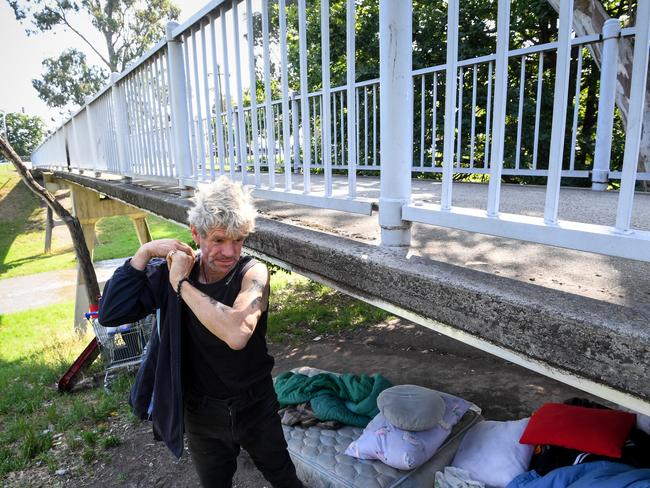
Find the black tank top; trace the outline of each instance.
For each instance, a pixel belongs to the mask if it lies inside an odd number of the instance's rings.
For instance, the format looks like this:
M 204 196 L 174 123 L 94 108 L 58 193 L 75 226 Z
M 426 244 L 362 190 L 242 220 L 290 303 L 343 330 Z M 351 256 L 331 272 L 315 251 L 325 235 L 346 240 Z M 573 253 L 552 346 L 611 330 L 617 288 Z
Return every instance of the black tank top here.
M 222 399 L 232 397 L 243 393 L 270 375 L 275 360 L 268 354 L 265 337 L 267 328 L 267 319 L 268 311 L 263 312 L 252 335 L 247 344 L 241 351 L 233 350 L 224 342 L 211 333 L 197 318 L 187 305 L 182 303 L 182 352 L 182 370 L 185 389 L 194 393 Z M 198 283 L 199 264 L 195 265 L 190 277 L 195 287 L 207 295 L 228 306 L 232 306 L 241 289 L 242 280 L 245 274 L 257 261 L 248 256 L 243 256 L 229 274 L 220 281 L 209 284 Z

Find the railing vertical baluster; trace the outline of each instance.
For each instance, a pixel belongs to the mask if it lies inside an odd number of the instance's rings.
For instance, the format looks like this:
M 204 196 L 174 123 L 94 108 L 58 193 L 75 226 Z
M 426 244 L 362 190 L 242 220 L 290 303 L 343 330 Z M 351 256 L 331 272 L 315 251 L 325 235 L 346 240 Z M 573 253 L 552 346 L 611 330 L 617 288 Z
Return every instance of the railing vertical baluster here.
M 355 160 L 355 165 L 359 165 L 361 163 L 360 152 L 360 135 L 361 131 L 360 118 L 360 100 L 359 89 L 355 88 L 355 106 L 356 112 L 355 110 L 356 142 L 356 152 L 357 156 Z
M 155 70 L 157 57 L 153 56 L 148 66 L 148 73 L 150 89 L 150 104 L 152 125 L 154 129 L 154 138 L 158 155 L 156 159 L 158 176 L 164 176 L 164 171 L 165 167 L 164 160 L 165 157 L 161 129 L 159 125 L 160 121 L 159 114 L 158 85 L 159 79 Z
M 147 131 L 144 119 L 144 111 L 143 107 L 144 103 L 143 97 L 141 91 L 141 82 L 138 71 L 135 71 L 132 78 L 136 103 L 135 105 L 136 109 L 136 117 L 138 122 L 139 132 L 139 138 L 142 157 L 142 163 L 141 170 L 142 174 L 149 175 L 149 169 L 150 155 L 147 142 Z
M 314 154 L 313 165 L 318 166 L 319 157 L 318 150 L 318 145 L 317 134 L 318 136 L 317 117 L 316 98 L 312 97 L 311 101 L 312 105 L 311 112 L 313 119 L 313 139 L 314 137 L 313 145 L 314 151 L 313 156 Z
M 355 0 L 347 0 L 346 5 L 346 73 L 347 95 L 347 155 L 348 177 L 348 196 L 352 198 L 356 197 L 356 175 L 357 153 L 356 134 L 357 130 L 355 118 L 357 110 L 355 93 L 356 73 L 355 62 L 356 58 L 355 47 L 355 27 L 356 17 Z
M 485 132 L 484 159 L 484 168 L 488 170 L 490 158 L 491 134 L 491 129 L 492 117 L 491 113 L 492 105 L 492 74 L 493 66 L 491 61 L 488 64 L 487 91 L 486 100 L 486 116 L 485 123 L 486 127 Z
M 463 102 L 464 73 L 463 66 L 459 68 L 458 85 L 458 93 L 457 116 L 456 150 L 456 166 L 459 170 L 461 168 L 462 156 L 462 148 L 461 144 L 462 136 L 462 124 Z
M 204 96 L 203 97 L 205 105 L 206 121 L 206 131 L 208 146 L 208 156 L 210 180 L 215 180 L 215 146 L 213 130 L 210 97 L 209 78 L 209 74 L 207 54 L 207 45 L 206 41 L 208 25 L 201 24 L 200 30 L 201 36 L 201 59 L 203 79 Z M 205 179 L 205 170 L 204 177 Z
M 522 55 L 521 59 L 519 101 L 518 107 L 517 130 L 517 135 L 515 155 L 515 169 L 520 170 L 521 150 L 522 128 L 523 124 L 524 92 L 526 57 Z
M 129 155 L 130 150 L 128 136 L 128 118 L 125 92 L 123 84 L 117 81 L 119 73 L 111 73 L 111 94 L 113 105 L 113 122 L 115 129 L 119 170 L 123 179 L 130 179 L 132 174 L 131 165 L 132 159 Z
M 592 175 L 592 190 L 603 191 L 607 189 L 609 174 L 616 89 L 616 82 L 618 62 L 618 36 L 620 32 L 619 19 L 607 19 L 603 27 L 603 46 L 601 62 L 600 91 L 599 96 L 595 151 Z
M 299 113 L 300 107 L 295 93 L 292 93 L 292 108 L 291 112 L 292 118 L 292 130 L 293 136 L 292 140 L 293 144 L 293 171 L 297 174 L 299 170 L 300 166 L 300 132 Z
M 220 71 L 217 59 L 216 21 L 214 16 L 211 16 L 210 21 L 212 64 L 212 69 L 214 80 L 215 119 L 215 125 L 216 139 L 219 163 L 219 174 L 223 175 L 225 171 L 225 166 L 226 150 L 224 138 L 224 129 L 222 121 L 222 99 L 221 86 Z
M 471 116 L 470 141 L 470 168 L 474 168 L 475 135 L 476 121 L 476 108 L 477 86 L 477 65 L 473 65 L 472 86 L 472 93 Z
M 241 57 L 240 44 L 239 27 L 238 0 L 231 2 L 232 10 L 233 31 L 234 41 L 235 65 L 236 74 L 237 96 L 237 124 L 238 129 L 237 136 L 237 155 L 242 173 L 241 180 L 243 184 L 247 184 L 248 151 L 247 150 L 244 113 L 242 80 L 241 69 Z
M 229 63 L 228 54 L 229 48 L 228 44 L 226 16 L 226 6 L 220 11 L 221 25 L 222 48 L 223 56 L 224 80 L 225 89 L 226 107 L 227 135 L 228 139 L 228 151 L 229 171 L 231 179 L 234 179 L 236 163 L 234 149 L 233 113 L 232 105 L 232 101 L 230 93 L 230 84 Z
M 566 0 L 560 3 L 558 42 L 552 126 L 548 171 L 544 217 L 545 223 L 553 225 L 557 224 L 557 217 L 563 158 L 564 138 L 566 118 L 571 51 L 571 30 L 573 15 L 573 0 Z
M 139 148 L 136 138 L 137 128 L 134 113 L 135 107 L 133 101 L 130 78 L 126 78 L 122 79 L 122 88 L 124 91 L 126 116 L 128 127 L 127 126 L 130 154 L 129 153 L 131 173 L 132 174 L 136 172 L 139 165 Z
M 174 149 L 172 120 L 172 106 L 170 73 L 169 50 L 167 50 L 167 54 L 165 57 L 165 65 L 163 68 L 163 77 L 164 79 L 163 84 L 166 88 L 166 102 L 165 111 L 166 119 L 165 124 L 168 140 L 168 145 L 170 157 L 170 174 L 175 177 L 179 177 L 180 171 L 175 164 Z
M 458 32 L 459 0 L 450 0 L 446 3 L 448 7 L 447 28 L 446 78 L 445 97 L 445 104 L 443 164 L 443 169 L 441 195 L 441 210 L 451 210 L 452 200 L 453 163 L 454 157 L 455 124 L 454 116 L 455 112 L 458 63 Z
M 340 136 L 341 164 L 345 166 L 347 163 L 347 157 L 345 147 L 346 149 L 344 136 L 345 132 L 344 119 L 343 111 L 344 113 L 343 92 L 339 92 L 339 102 L 340 109 L 339 114 L 340 122 L 339 126 L 340 132 Z
M 420 158 L 419 165 L 421 169 L 424 165 L 425 141 L 425 81 L 425 77 L 424 73 L 421 77 L 420 89 L 421 93 L 420 100 Z
M 438 74 L 436 71 L 433 75 L 433 91 L 432 96 L 433 100 L 432 119 L 432 127 L 431 164 L 432 168 L 436 166 L 436 156 L 437 122 L 437 87 L 438 83 L 437 78 Z
M 372 98 L 373 102 L 373 116 L 372 114 L 373 124 L 373 166 L 377 166 L 377 119 L 376 110 L 377 106 L 376 91 L 377 85 L 373 84 Z
M 251 103 L 251 112 L 250 116 L 251 124 L 254 171 L 255 186 L 259 188 L 261 184 L 259 150 L 258 144 L 259 132 L 257 124 L 257 96 L 255 60 L 254 47 L 253 13 L 251 0 L 246 0 L 247 30 L 249 78 Z
M 288 68 L 286 36 L 286 11 L 285 0 L 279 0 L 280 49 L 281 59 L 281 85 L 282 89 L 283 145 L 283 156 L 285 184 L 285 190 L 289 191 L 292 187 L 291 154 L 290 135 L 290 114 L 289 101 L 288 78 Z
M 157 129 L 157 114 L 154 101 L 154 84 L 155 80 L 153 76 L 152 70 L 154 59 L 142 66 L 146 82 L 146 95 L 148 110 L 148 119 L 151 129 L 152 149 L 154 154 L 153 167 L 155 170 L 157 176 L 162 176 L 162 148 L 160 144 L 160 138 Z
M 171 100 L 171 114 L 172 144 L 174 152 L 174 159 L 182 195 L 186 193 L 187 181 L 192 175 L 191 157 L 189 135 L 185 73 L 183 59 L 183 52 L 180 41 L 173 38 L 172 31 L 178 24 L 169 22 L 166 29 L 167 35 L 168 55 L 169 89 Z
M 367 166 L 368 164 L 368 137 L 369 133 L 368 128 L 368 107 L 367 86 L 363 86 L 364 94 L 364 124 L 363 128 L 364 138 L 364 165 Z
M 269 188 L 275 188 L 275 134 L 273 120 L 273 96 L 271 92 L 271 54 L 269 44 L 269 14 L 270 2 L 262 2 L 262 34 L 264 70 L 264 107 L 266 119 L 266 170 L 268 174 L 268 184 Z
M 158 56 L 156 56 L 152 64 L 152 68 L 154 72 L 152 76 L 155 83 L 154 97 L 156 104 L 154 108 L 158 119 L 157 123 L 159 128 L 158 132 L 159 136 L 159 144 L 161 155 L 162 176 L 169 177 L 169 170 L 168 159 L 169 155 L 167 145 L 167 141 L 163 115 L 163 110 L 162 95 L 163 91 L 162 84 L 163 76 L 160 67 L 162 60 L 162 53 Z
M 642 127 L 644 114 L 648 68 L 650 28 L 650 1 L 638 1 L 635 32 L 634 62 L 631 79 L 630 99 L 627 123 L 623 166 L 615 227 L 620 232 L 629 232 L 633 203 Z
M 337 166 L 338 164 L 338 126 L 337 119 L 338 121 L 337 112 L 337 97 L 335 92 L 332 97 L 333 109 L 332 119 L 333 127 L 332 136 L 333 134 L 333 144 L 334 152 L 333 150 L 334 160 L 334 165 Z
M 382 141 L 380 161 L 381 167 L 380 179 L 379 220 L 381 231 L 381 246 L 410 246 L 410 223 L 402 220 L 402 207 L 411 200 L 411 171 L 413 155 L 413 110 L 412 47 L 412 0 L 380 0 L 379 9 L 380 39 L 380 115 L 381 119 L 380 136 Z
M 501 179 L 504 160 L 504 151 L 508 73 L 508 58 L 510 23 L 510 0 L 499 0 L 498 9 L 497 34 L 497 47 L 495 73 L 495 84 L 494 107 L 492 126 L 493 135 L 492 137 L 490 167 L 490 178 L 488 190 L 487 215 L 491 217 L 497 216 L 499 211 Z
M 575 93 L 572 126 L 572 136 L 570 150 L 570 161 L 569 168 L 572 172 L 575 168 L 575 151 L 577 139 L 577 130 L 580 102 L 580 96 L 581 78 L 583 58 L 583 51 L 582 46 L 578 46 L 578 53 L 576 73 Z
M 192 164 L 193 174 L 195 178 L 199 178 L 197 173 L 199 158 L 198 139 L 194 114 L 194 104 L 192 99 L 197 88 L 196 85 L 193 89 L 191 79 L 192 75 L 190 70 L 189 39 L 192 34 L 190 33 L 185 35 L 183 44 L 187 86 L 187 101 L 190 124 L 191 152 L 192 150 Z
M 307 72 L 307 41 L 306 37 L 307 33 L 306 14 L 306 0 L 298 0 L 299 38 L 299 59 L 301 108 L 302 124 L 302 140 L 303 192 L 310 193 L 311 155 L 311 138 L 309 100 L 308 97 L 309 90 Z
M 544 52 L 539 52 L 537 87 L 536 108 L 535 123 L 533 148 L 532 167 L 533 170 L 537 169 L 538 150 L 540 126 L 541 106 L 542 98 L 543 76 L 544 56 Z

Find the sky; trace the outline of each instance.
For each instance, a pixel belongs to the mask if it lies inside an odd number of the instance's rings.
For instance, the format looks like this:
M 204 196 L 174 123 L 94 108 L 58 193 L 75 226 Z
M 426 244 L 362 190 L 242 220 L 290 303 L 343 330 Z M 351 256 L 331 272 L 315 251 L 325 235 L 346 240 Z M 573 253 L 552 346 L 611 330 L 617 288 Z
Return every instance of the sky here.
M 75 35 L 61 29 L 51 32 L 27 36 L 24 29 L 28 24 L 22 25 L 16 20 L 12 9 L 6 0 L 0 0 L 0 91 L 0 112 L 19 112 L 23 111 L 27 114 L 41 116 L 48 127 L 53 128 L 58 127 L 64 118 L 58 109 L 52 109 L 39 99 L 36 90 L 32 87 L 31 80 L 40 77 L 43 70 L 41 63 L 46 57 L 58 56 L 66 48 L 75 47 L 86 53 L 89 63 L 100 64 L 98 57 Z M 181 9 L 180 24 L 203 7 L 208 0 L 175 0 L 176 5 Z M 96 45 L 103 46 L 104 42 L 101 36 L 93 31 L 89 21 L 80 15 L 74 20 L 78 26 L 88 25 L 83 31 Z

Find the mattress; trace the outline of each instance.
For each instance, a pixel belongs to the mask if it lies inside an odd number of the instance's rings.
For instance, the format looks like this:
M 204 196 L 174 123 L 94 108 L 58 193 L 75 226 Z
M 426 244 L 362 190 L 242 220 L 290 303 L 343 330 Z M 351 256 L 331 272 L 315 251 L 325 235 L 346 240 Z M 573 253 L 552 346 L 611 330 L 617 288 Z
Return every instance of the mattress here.
M 479 407 L 473 405 L 453 429 L 449 436 L 431 459 L 419 467 L 409 471 L 398 470 L 375 460 L 360 460 L 349 456 L 344 453 L 349 444 L 361 435 L 363 428 L 347 426 L 335 430 L 316 427 L 283 426 L 289 452 L 294 462 L 299 477 L 308 488 L 391 488 L 395 487 L 410 488 L 433 487 L 435 474 L 451 463 L 463 435 L 473 425 L 481 419 Z

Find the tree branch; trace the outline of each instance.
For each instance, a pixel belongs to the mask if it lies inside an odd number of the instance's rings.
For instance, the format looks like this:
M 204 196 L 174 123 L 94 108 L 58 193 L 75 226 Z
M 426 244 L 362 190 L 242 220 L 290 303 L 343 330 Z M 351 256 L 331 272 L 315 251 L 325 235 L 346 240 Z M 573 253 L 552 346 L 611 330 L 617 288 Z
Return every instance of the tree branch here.
M 61 17 L 66 26 L 70 29 L 82 39 L 100 58 L 107 66 L 111 72 L 116 70 L 111 64 L 94 46 L 83 34 L 71 25 L 67 19 L 64 14 Z
M 19 173 L 23 181 L 31 191 L 38 195 L 65 223 L 68 228 L 72 238 L 75 251 L 86 285 L 88 300 L 91 305 L 98 305 L 98 301 L 100 293 L 95 271 L 92 262 L 90 254 L 84 238 L 82 228 L 78 219 L 70 214 L 54 197 L 50 192 L 35 181 L 31 173 L 25 166 L 11 145 L 0 135 L 0 152 L 7 159 L 12 162 L 14 166 Z

